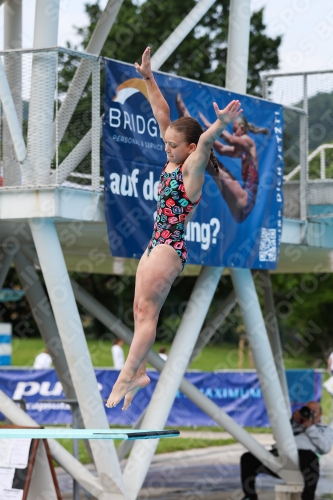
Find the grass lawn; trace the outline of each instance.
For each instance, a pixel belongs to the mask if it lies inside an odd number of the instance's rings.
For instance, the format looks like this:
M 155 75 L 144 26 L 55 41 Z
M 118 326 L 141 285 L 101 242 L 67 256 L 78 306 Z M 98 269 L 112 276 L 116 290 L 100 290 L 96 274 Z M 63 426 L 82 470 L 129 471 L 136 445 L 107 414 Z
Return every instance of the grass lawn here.
M 224 369 L 238 369 L 238 347 L 232 344 L 222 344 L 224 345 L 207 346 L 198 357 L 191 365 L 190 368 L 205 371 L 212 371 Z M 23 366 L 27 367 L 32 366 L 36 355 L 44 349 L 44 344 L 41 338 L 25 339 L 13 338 L 13 349 L 12 364 L 15 366 Z M 94 366 L 99 367 L 112 367 L 111 348 L 111 344 L 110 340 L 100 339 L 102 340 L 89 340 L 87 341 L 92 360 Z M 313 361 L 310 356 L 302 354 L 296 358 L 289 356 L 285 356 L 285 365 L 287 369 L 306 368 L 313 366 Z M 247 355 L 245 355 L 244 364 L 244 369 L 249 368 L 249 364 Z M 157 351 L 162 344 L 157 341 L 154 345 L 154 350 Z M 125 358 L 128 354 L 129 346 L 124 345 Z M 166 345 L 168 352 L 171 345 Z M 323 362 L 322 367 L 326 367 Z

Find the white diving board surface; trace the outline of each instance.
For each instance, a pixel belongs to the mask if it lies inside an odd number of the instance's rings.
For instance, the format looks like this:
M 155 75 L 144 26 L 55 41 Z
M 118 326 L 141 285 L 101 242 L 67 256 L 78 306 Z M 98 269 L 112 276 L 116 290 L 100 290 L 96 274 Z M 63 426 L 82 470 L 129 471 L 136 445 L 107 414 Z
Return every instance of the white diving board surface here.
M 61 438 L 72 439 L 101 439 L 124 440 L 151 439 L 156 439 L 170 437 L 177 437 L 181 433 L 177 430 L 134 430 L 118 429 L 114 430 L 94 429 L 71 429 L 49 428 L 45 429 L 35 428 L 0 428 L 0 439 L 7 438 L 26 439 L 57 439 Z

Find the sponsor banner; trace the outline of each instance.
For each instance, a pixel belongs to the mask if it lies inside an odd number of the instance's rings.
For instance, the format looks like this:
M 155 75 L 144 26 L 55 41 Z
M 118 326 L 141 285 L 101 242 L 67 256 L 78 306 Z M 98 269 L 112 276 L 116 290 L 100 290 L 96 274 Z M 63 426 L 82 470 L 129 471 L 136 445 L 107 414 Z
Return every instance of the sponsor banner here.
M 238 423 L 243 426 L 264 427 L 270 426 L 257 375 L 253 372 L 188 372 L 185 377 L 192 383 L 204 394 L 232 417 Z M 16 400 L 25 399 L 27 412 L 39 424 L 62 424 L 71 423 L 72 419 L 70 407 L 60 400 L 65 399 L 62 387 L 54 370 L 14 370 L 0 370 L 0 389 L 11 398 Z M 289 393 L 293 409 L 298 408 L 308 401 L 321 399 L 321 374 L 313 370 L 289 370 L 287 374 Z M 209 426 L 217 424 L 183 394 L 178 391 L 166 425 L 171 426 Z M 106 409 L 107 416 L 110 423 L 120 425 L 132 425 L 147 407 L 159 377 L 159 373 L 152 370 L 149 374 L 151 380 L 151 384 L 137 393 L 130 408 L 126 411 L 122 411 L 120 405 L 113 409 Z M 95 372 L 102 398 L 106 400 L 119 374 L 117 370 L 96 369 Z M 53 400 L 50 402 L 43 402 L 43 400 Z
M 215 87 L 188 80 L 168 74 L 154 73 L 157 82 L 170 107 L 172 121 L 187 113 L 198 120 L 204 128 L 216 119 L 213 102 L 217 102 L 221 109 L 233 99 L 239 99 L 244 111 L 241 120 L 229 125 L 224 133 L 213 145 L 219 165 L 218 174 L 210 164 L 206 168 L 202 199 L 193 217 L 186 227 L 186 238 L 189 255 L 188 263 L 243 268 L 276 269 L 282 228 L 282 215 L 283 199 L 282 194 L 283 160 L 282 142 L 283 130 L 283 114 L 281 106 L 252 97 L 240 95 Z M 140 258 L 147 246 L 152 234 L 157 201 L 157 190 L 161 171 L 166 161 L 163 141 L 149 103 L 145 83 L 131 65 L 105 59 L 105 86 L 103 132 L 103 162 L 105 181 L 105 209 L 111 253 L 115 256 Z M 162 215 L 169 224 L 178 216 L 180 208 L 176 203 L 175 207 L 165 207 Z M 171 196 L 175 201 L 179 195 L 170 184 Z

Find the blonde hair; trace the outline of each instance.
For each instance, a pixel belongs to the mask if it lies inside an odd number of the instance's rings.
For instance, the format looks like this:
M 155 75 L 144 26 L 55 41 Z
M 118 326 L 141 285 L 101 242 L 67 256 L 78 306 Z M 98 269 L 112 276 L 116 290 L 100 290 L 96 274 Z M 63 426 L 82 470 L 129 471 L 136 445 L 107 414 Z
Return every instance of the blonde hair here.
M 234 120 L 242 125 L 243 125 L 244 131 L 246 134 L 249 131 L 255 134 L 262 134 L 269 135 L 269 130 L 266 128 L 262 127 L 258 127 L 251 123 L 249 123 L 244 115 L 240 115 Z

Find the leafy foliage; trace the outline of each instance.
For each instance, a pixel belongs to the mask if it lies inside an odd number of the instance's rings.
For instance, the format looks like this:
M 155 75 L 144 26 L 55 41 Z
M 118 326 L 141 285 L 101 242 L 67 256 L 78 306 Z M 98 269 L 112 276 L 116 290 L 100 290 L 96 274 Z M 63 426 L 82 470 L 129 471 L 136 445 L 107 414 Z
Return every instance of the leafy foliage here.
M 125 0 L 120 10 L 116 21 L 109 35 L 102 52 L 103 56 L 131 63 L 140 60 L 144 47 L 150 44 L 153 53 L 164 42 L 196 4 L 194 0 L 171 1 L 162 3 L 157 0 L 147 0 L 140 5 L 133 4 L 131 0 Z M 196 27 L 191 32 L 162 66 L 160 71 L 175 73 L 181 76 L 220 86 L 225 86 L 225 80 L 229 11 L 229 0 L 219 0 L 211 8 Z M 247 92 L 257 95 L 261 95 L 260 84 L 260 71 L 278 68 L 278 51 L 281 41 L 281 37 L 271 38 L 265 34 L 266 27 L 263 21 L 263 8 L 253 14 L 251 20 L 250 47 Z M 82 46 L 86 47 L 99 19 L 101 11 L 98 3 L 85 5 L 90 22 L 87 27 L 78 28 L 77 32 L 82 38 Z
M 291 356 L 296 357 L 307 351 L 317 355 L 321 353 L 325 358 L 333 349 L 333 313 L 332 309 L 333 297 L 333 278 L 330 273 L 323 274 L 304 274 L 272 275 L 272 281 L 275 292 L 275 302 L 277 315 L 281 329 L 284 333 L 284 348 Z

